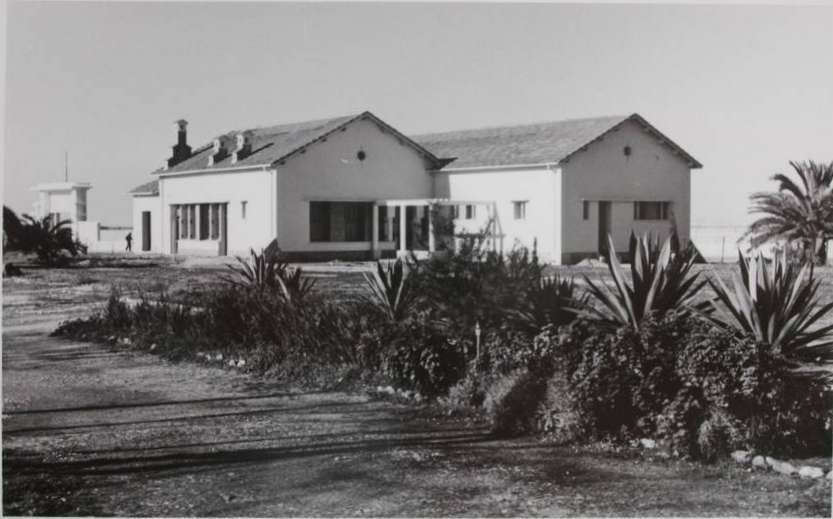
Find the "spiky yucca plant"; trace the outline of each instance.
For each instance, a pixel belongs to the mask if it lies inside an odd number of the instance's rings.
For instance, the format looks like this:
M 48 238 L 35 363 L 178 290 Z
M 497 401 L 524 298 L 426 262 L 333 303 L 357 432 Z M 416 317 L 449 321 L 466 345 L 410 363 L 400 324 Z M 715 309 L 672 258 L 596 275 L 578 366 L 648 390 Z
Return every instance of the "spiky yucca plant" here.
M 381 261 L 377 261 L 375 270 L 370 273 L 363 273 L 365 279 L 371 294 L 369 301 L 377 306 L 391 321 L 400 321 L 406 317 L 408 312 L 415 300 L 415 291 L 409 279 L 405 263 L 400 258 L 393 262 L 384 267 Z
M 732 271 L 731 289 L 716 275 L 712 276 L 708 280 L 718 299 L 732 319 L 726 320 L 712 319 L 717 323 L 736 328 L 740 333 L 751 337 L 758 342 L 769 346 L 773 351 L 789 358 L 806 360 L 813 359 L 833 360 L 833 324 L 813 328 L 818 321 L 833 310 L 833 302 L 819 306 L 818 292 L 820 281 L 814 280 L 810 272 L 811 266 L 807 264 L 800 268 L 777 256 L 770 268 L 761 256 L 746 260 L 739 252 L 739 271 Z
M 585 307 L 587 300 L 587 294 L 580 292 L 575 283 L 573 278 L 563 278 L 557 275 L 541 278 L 526 295 L 524 299 L 525 307 L 519 310 L 510 310 L 510 317 L 514 322 L 533 333 L 537 333 L 545 326 L 549 324 L 559 326 L 568 324 L 576 318 L 576 309 Z
M 309 294 L 314 286 L 314 280 L 303 277 L 302 268 L 290 268 L 286 262 L 282 261 L 277 240 L 273 240 L 268 246 L 259 253 L 250 248 L 250 258 L 236 257 L 237 265 L 226 265 L 236 275 L 232 277 L 224 277 L 225 281 L 237 286 L 259 290 L 279 291 L 287 302 L 300 302 Z
M 660 316 L 672 310 L 684 312 L 693 307 L 705 311 L 706 302 L 695 304 L 693 300 L 707 281 L 698 281 L 699 273 L 691 271 L 696 257 L 691 246 L 672 254 L 672 242 L 670 238 L 665 240 L 658 254 L 652 254 L 654 244 L 648 235 L 638 238 L 632 245 L 630 261 L 631 283 L 627 283 L 625 270 L 618 261 L 611 235 L 608 239 L 607 264 L 615 286 L 612 291 L 602 282 L 594 283 L 588 276 L 584 276 L 590 294 L 597 304 L 589 304 L 578 312 L 610 330 L 625 326 L 638 330 L 643 319 L 650 314 Z

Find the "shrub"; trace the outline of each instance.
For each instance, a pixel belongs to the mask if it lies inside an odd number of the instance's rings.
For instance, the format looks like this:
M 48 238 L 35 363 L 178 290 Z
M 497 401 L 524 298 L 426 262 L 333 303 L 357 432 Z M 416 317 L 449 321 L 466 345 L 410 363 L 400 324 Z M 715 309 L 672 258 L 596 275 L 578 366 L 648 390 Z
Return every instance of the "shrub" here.
M 608 235 L 607 264 L 616 289 L 612 291 L 601 282 L 597 284 L 585 275 L 585 280 L 596 305 L 587 305 L 582 314 L 610 332 L 623 325 L 638 330 L 643 320 L 651 314 L 661 316 L 670 311 L 685 312 L 692 306 L 705 311 L 706 305 L 702 303 L 694 304 L 693 300 L 706 281 L 698 281 L 699 272 L 691 272 L 696 254 L 692 245 L 682 251 L 672 254 L 672 240 L 667 238 L 658 254 L 650 237 L 646 236 L 632 242 L 632 252 L 630 259 L 631 283 L 626 282 L 624 270 L 618 260 L 612 238 Z
M 429 397 L 445 394 L 450 387 L 460 379 L 465 372 L 466 360 L 461 347 L 449 339 L 442 324 L 433 319 L 430 313 L 422 311 L 407 319 L 397 326 L 383 360 L 384 371 L 397 384 L 404 387 L 412 388 Z
M 813 327 L 823 317 L 833 310 L 833 302 L 819 306 L 818 290 L 821 282 L 812 278 L 809 264 L 799 268 L 782 257 L 775 259 L 771 267 L 759 256 L 751 260 L 746 260 L 739 254 L 739 274 L 733 271 L 731 291 L 717 275 L 708 279 L 722 305 L 732 318 L 726 321 L 715 320 L 718 324 L 734 327 L 739 333 L 771 348 L 774 353 L 797 359 L 816 359 L 833 360 L 833 324 Z
M 487 376 L 480 374 L 471 369 L 464 378 L 449 388 L 448 395 L 442 402 L 445 408 L 451 413 L 457 413 L 464 414 L 479 409 L 483 404 L 486 397 L 486 389 L 489 385 L 489 381 Z
M 698 427 L 696 440 L 698 457 L 706 461 L 714 461 L 719 458 L 726 457 L 736 447 L 742 446 L 742 442 L 736 421 L 731 418 L 724 412 L 720 410 L 714 410 Z
M 567 443 L 580 440 L 586 436 L 584 421 L 578 409 L 565 370 L 556 368 L 548 379 L 543 399 L 538 405 L 536 412 L 537 418 L 537 431 L 548 434 L 551 439 L 559 443 Z
M 712 327 L 690 315 L 673 313 L 645 319 L 637 331 L 626 325 L 613 334 L 591 330 L 585 323 L 572 326 L 569 334 L 558 335 L 557 358 L 569 377 L 569 386 L 586 430 L 595 437 L 651 436 L 664 439 L 681 455 L 711 459 L 727 449 L 742 446 L 787 453 L 830 452 L 830 432 L 825 420 L 830 411 L 830 395 L 819 377 L 796 377 L 787 361 L 763 345 L 747 339 L 740 339 L 732 332 Z
M 547 378 L 539 372 L 523 369 L 519 369 L 507 375 L 500 376 L 487 389 L 484 404 L 485 411 L 492 424 L 492 431 L 496 434 L 504 436 L 520 435 L 535 432 L 538 427 L 537 407 L 544 398 L 547 386 Z

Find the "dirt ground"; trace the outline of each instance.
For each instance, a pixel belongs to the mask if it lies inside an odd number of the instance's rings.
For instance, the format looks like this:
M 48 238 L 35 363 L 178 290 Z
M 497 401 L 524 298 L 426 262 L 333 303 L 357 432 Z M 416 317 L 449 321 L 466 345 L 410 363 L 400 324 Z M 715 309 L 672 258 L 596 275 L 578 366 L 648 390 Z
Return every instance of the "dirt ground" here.
M 93 312 L 108 295 L 110 283 L 161 285 L 173 291 L 212 281 L 218 272 L 214 266 L 165 265 L 131 268 L 100 268 L 26 271 L 28 276 L 3 280 L 3 510 L 6 515 L 229 516 L 744 516 L 756 515 L 831 516 L 830 482 L 805 480 L 749 471 L 727 464 L 713 466 L 616 454 L 596 448 L 561 447 L 533 438 L 505 441 L 492 438 L 482 426 L 461 420 L 434 417 L 423 410 L 354 394 L 298 391 L 233 371 L 193 364 L 172 364 L 153 355 L 47 337 L 59 321 Z M 311 268 L 325 285 L 358 273 L 349 269 Z

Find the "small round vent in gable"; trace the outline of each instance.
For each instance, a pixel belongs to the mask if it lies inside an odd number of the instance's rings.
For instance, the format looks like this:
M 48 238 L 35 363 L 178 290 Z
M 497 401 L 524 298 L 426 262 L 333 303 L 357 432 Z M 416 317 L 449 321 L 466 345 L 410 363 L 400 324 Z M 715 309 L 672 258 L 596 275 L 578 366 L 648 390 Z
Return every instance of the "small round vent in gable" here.
M 356 155 L 357 159 L 361 161 L 363 161 L 366 159 L 366 155 L 365 151 L 361 150 L 359 150 Z

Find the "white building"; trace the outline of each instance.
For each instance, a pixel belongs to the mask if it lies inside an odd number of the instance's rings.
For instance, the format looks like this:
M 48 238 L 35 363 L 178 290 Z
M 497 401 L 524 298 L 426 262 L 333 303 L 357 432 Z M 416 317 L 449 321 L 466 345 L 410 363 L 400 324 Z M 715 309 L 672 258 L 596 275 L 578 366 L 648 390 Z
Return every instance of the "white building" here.
M 683 241 L 690 236 L 690 171 L 702 165 L 637 114 L 443 133 L 409 138 L 368 112 L 351 116 L 226 133 L 192 152 L 186 141 L 187 122 L 179 121 L 178 142 L 166 166 L 152 173 L 155 179 L 133 190 L 133 226 L 137 249 L 165 253 L 221 255 L 244 253 L 251 247 L 260 248 L 277 237 L 282 250 L 301 259 L 366 258 L 413 250 L 433 250 L 440 246 L 433 230 L 440 214 L 454 219 L 455 231 L 491 230 L 494 247 L 507 250 L 516 244 L 536 247 L 540 256 L 560 264 L 598 255 L 610 232 L 618 250 L 625 251 L 630 231 L 667 235 L 674 224 Z
M 37 198 L 33 205 L 33 216 L 39 220 L 49 215 L 54 224 L 65 219 L 74 223 L 87 220 L 87 192 L 91 187 L 90 183 L 74 182 L 51 183 L 39 184 L 30 189 L 37 192 Z

